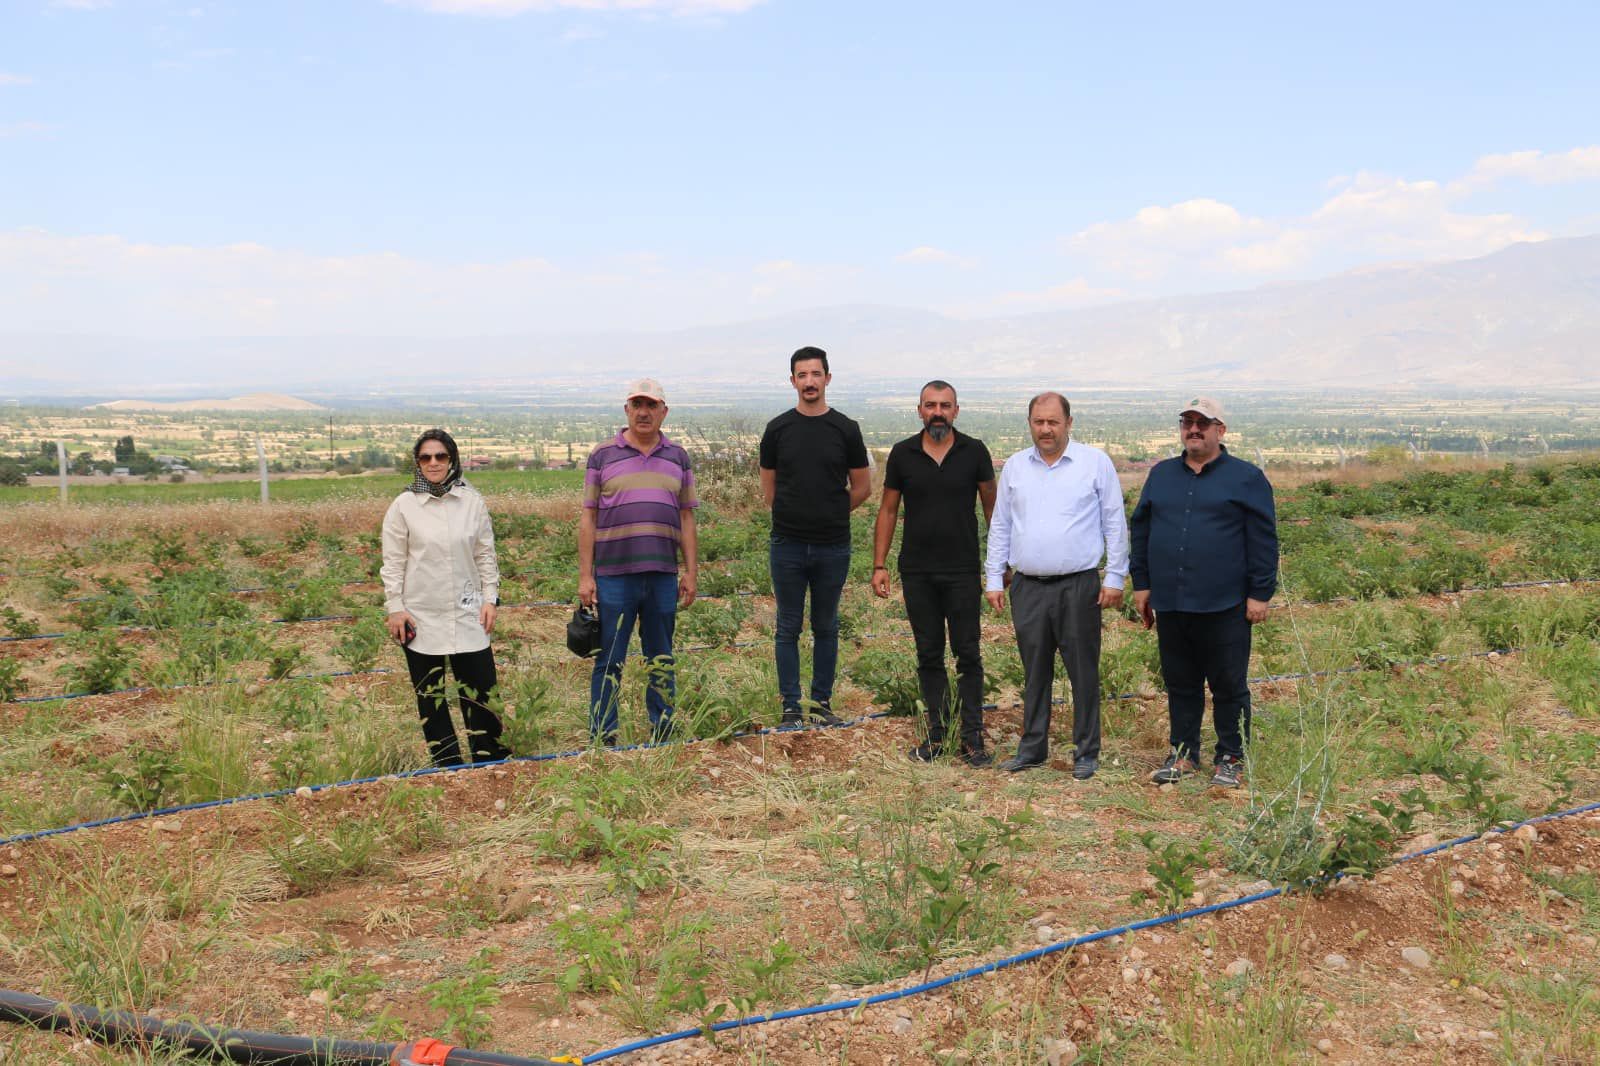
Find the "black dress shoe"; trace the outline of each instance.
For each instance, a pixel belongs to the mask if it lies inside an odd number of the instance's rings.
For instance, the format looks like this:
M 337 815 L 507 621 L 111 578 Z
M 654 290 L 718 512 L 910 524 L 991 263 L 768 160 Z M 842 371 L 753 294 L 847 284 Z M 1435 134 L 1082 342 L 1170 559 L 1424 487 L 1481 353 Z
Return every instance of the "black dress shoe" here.
M 1006 772 L 1015 773 L 1040 767 L 1044 765 L 1044 761 L 1026 761 L 1019 757 L 1012 757 L 1001 762 L 998 767 Z
M 933 763 L 939 756 L 939 747 L 929 743 L 922 743 L 909 750 L 908 755 L 911 760 L 923 763 Z
M 959 756 L 960 760 L 967 765 L 974 768 L 986 768 L 994 765 L 994 758 L 988 751 L 981 749 L 964 752 Z

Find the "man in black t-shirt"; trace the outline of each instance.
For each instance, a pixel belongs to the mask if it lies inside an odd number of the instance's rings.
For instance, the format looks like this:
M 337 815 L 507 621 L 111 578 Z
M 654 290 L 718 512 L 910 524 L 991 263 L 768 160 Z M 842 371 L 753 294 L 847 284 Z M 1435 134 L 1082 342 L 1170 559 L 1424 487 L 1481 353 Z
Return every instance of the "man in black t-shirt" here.
M 972 767 L 992 764 L 982 733 L 983 672 L 980 652 L 982 589 L 975 502 L 981 502 L 986 524 L 996 505 L 996 479 L 991 456 L 983 442 L 956 431 L 954 424 L 959 410 L 955 388 L 947 382 L 935 379 L 922 388 L 917 411 L 925 429 L 895 444 L 886 463 L 882 499 L 875 526 L 873 588 L 878 597 L 887 597 L 891 589 L 887 561 L 902 498 L 907 508 L 899 561 L 903 594 L 916 645 L 920 691 L 928 716 L 927 740 L 910 751 L 913 759 L 930 762 L 944 750 L 951 708 L 945 662 L 945 630 L 956 658 L 960 707 L 960 758 Z
M 770 570 L 776 606 L 775 659 L 784 726 L 803 722 L 798 643 L 809 590 L 814 651 L 810 702 L 812 716 L 829 725 L 843 724 L 830 707 L 838 654 L 838 608 L 850 562 L 850 512 L 870 495 L 868 458 L 859 425 L 826 404 L 826 387 L 831 380 L 826 353 L 820 348 L 802 347 L 791 355 L 791 382 L 798 394 L 797 406 L 768 423 L 759 448 L 761 486 L 772 515 Z

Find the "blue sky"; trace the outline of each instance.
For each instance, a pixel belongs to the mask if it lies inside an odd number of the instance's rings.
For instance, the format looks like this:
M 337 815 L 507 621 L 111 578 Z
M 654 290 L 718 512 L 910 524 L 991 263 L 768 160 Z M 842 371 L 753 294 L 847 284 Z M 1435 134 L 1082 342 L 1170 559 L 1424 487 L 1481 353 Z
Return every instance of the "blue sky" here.
M 1385 262 L 1473 257 L 1518 241 L 1600 232 L 1599 8 L 1587 4 L 1179 5 L 879 3 L 820 0 L 234 0 L 0 0 L 0 332 L 109 332 L 151 336 L 488 333 L 679 328 L 851 302 L 899 304 L 968 317 L 1060 309 L 1174 293 L 1242 288 Z

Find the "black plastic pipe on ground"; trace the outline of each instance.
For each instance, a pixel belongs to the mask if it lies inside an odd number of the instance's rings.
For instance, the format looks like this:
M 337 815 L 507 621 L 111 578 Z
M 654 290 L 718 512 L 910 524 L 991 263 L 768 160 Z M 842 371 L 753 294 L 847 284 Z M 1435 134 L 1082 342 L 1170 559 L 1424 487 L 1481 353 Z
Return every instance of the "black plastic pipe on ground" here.
M 22 992 L 0 989 L 0 1021 L 27 1024 L 48 1030 L 64 1030 L 108 1044 L 196 1054 L 230 1062 L 290 1066 L 484 1066 L 558 1066 L 549 1060 L 452 1047 L 432 1040 L 395 1043 L 342 1040 L 227 1029 L 181 1022 L 170 1022 L 126 1011 L 103 1011 L 93 1007 L 57 1002 Z

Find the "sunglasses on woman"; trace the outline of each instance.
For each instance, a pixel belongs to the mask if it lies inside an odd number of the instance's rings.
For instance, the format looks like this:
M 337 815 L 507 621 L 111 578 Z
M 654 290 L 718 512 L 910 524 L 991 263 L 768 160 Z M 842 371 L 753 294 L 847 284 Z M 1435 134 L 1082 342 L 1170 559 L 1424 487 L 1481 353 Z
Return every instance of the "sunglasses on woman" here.
M 449 457 L 448 453 L 422 453 L 417 456 L 419 463 L 443 462 L 449 462 Z

